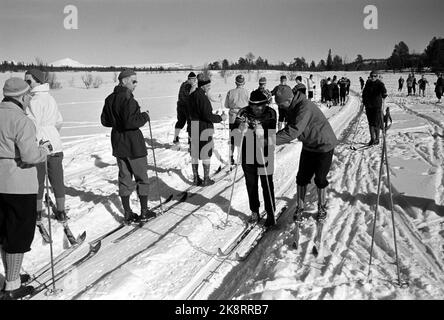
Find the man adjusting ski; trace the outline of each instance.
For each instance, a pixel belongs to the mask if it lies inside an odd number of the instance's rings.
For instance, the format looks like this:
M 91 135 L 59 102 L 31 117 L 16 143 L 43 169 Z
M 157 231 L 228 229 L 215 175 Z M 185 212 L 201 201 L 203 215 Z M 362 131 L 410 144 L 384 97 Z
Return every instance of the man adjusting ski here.
M 332 161 L 334 149 L 338 143 L 338 141 L 330 124 L 325 116 L 316 104 L 307 99 L 303 94 L 297 91 L 287 111 L 288 119 L 288 123 L 284 129 L 279 131 L 276 135 L 276 144 L 277 146 L 289 143 L 297 138 L 301 141 L 303 145 L 299 161 L 299 167 L 296 179 L 297 187 L 297 207 L 293 219 L 297 222 L 297 226 L 301 222 L 305 204 L 305 198 L 307 187 L 313 176 L 315 184 L 317 188 L 318 202 L 318 211 L 316 219 L 319 222 L 325 221 L 327 215 L 326 196 L 326 189 L 329 184 L 327 177 Z

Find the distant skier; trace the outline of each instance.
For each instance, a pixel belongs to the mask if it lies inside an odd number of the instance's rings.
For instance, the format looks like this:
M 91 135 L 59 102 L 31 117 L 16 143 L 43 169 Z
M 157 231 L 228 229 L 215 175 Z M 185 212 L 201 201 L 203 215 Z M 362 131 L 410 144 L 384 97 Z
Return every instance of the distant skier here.
M 48 174 L 45 170 L 45 162 L 36 165 L 39 184 L 39 188 L 37 198 L 37 221 L 41 224 L 42 215 L 43 199 L 45 176 L 47 174 L 55 195 L 56 205 L 55 217 L 60 222 L 66 222 L 67 218 L 65 210 L 65 196 L 64 173 L 62 162 L 64 157 L 62 143 L 60 135 L 63 119 L 56 102 L 49 92 L 49 84 L 45 82 L 45 77 L 42 71 L 35 69 L 31 69 L 25 73 L 25 80 L 31 88 L 32 97 L 28 111 L 28 116 L 35 123 L 37 134 L 37 141 L 50 141 L 54 151 L 48 156 L 47 160 Z
M 379 134 L 381 129 L 383 125 L 382 121 L 383 105 L 383 101 L 387 96 L 387 92 L 384 83 L 378 79 L 378 75 L 377 71 L 372 71 L 370 74 L 370 80 L 366 84 L 363 91 L 363 103 L 365 107 L 367 117 L 369 125 L 370 136 L 371 138 L 368 144 L 370 146 L 379 144 Z
M 293 94 L 296 94 L 297 90 L 305 95 L 306 95 L 306 87 L 302 82 L 302 76 L 297 76 L 295 80 L 296 80 L 296 84 L 292 90 L 293 90 Z
M 214 182 L 210 177 L 210 166 L 212 153 L 214 145 L 212 137 L 214 133 L 214 123 L 219 123 L 226 120 L 227 116 L 224 114 L 220 115 L 214 114 L 211 103 L 208 97 L 209 92 L 211 88 L 211 80 L 204 77 L 198 77 L 198 87 L 190 96 L 190 107 L 191 135 L 190 153 L 192 160 L 193 184 L 196 185 L 208 186 L 214 184 Z M 204 175 L 204 180 L 202 181 L 198 174 L 198 168 L 199 160 L 202 160 Z
M 419 92 L 419 96 L 421 96 L 421 91 L 423 96 L 424 98 L 425 96 L 426 85 L 428 84 L 427 78 L 426 80 L 424 76 L 425 75 L 422 75 L 420 80 L 418 82 Z
M 252 213 L 250 222 L 259 221 L 260 217 L 259 212 L 260 205 L 258 191 L 258 179 L 260 178 L 263 196 L 267 218 L 264 225 L 268 227 L 275 225 L 275 200 L 273 179 L 274 163 L 274 153 L 273 142 L 276 131 L 276 122 L 277 118 L 276 111 L 270 107 L 268 97 L 258 90 L 256 90 L 251 93 L 248 106 L 240 110 L 236 121 L 239 125 L 241 132 L 244 132 L 244 141 L 242 144 L 242 168 L 244 172 L 245 180 L 249 201 L 249 206 Z
M 360 87 L 361 85 L 361 92 L 363 90 L 365 83 L 363 78 L 361 77 L 359 77 Z
M 443 95 L 444 89 L 444 81 L 443 74 L 439 74 L 436 82 L 435 83 L 435 92 L 436 96 L 438 99 L 437 103 L 441 103 L 441 99 Z
M 234 146 L 235 135 L 237 131 L 233 129 L 237 128 L 235 121 L 237 115 L 240 109 L 248 105 L 249 94 L 248 90 L 244 87 L 245 83 L 245 79 L 243 75 L 238 75 L 235 79 L 236 88 L 228 91 L 226 96 L 225 103 L 225 108 L 229 108 L 229 123 L 230 137 L 229 135 L 230 143 L 230 155 L 231 165 L 235 165 L 235 161 L 233 157 L 235 144 Z
M 332 91 L 332 95 L 333 105 L 336 106 L 339 104 L 339 87 L 337 82 L 337 78 L 336 75 L 334 75 L 331 83 Z
M 297 138 L 303 143 L 299 161 L 299 167 L 296 179 L 297 187 L 297 208 L 294 215 L 294 220 L 300 222 L 305 205 L 305 197 L 308 185 L 314 175 L 314 181 L 317 187 L 318 203 L 318 210 L 317 219 L 321 220 L 325 219 L 327 214 L 326 197 L 326 188 L 329 184 L 327 178 L 333 158 L 334 149 L 338 143 L 338 141 L 332 128 L 325 116 L 315 103 L 308 100 L 301 93 L 297 93 L 294 97 L 288 109 L 288 116 L 289 118 L 287 126 L 276 134 L 276 146 L 288 143 Z
M 31 286 L 23 286 L 21 277 L 26 282 L 25 277 L 20 276 L 23 259 L 26 252 L 30 251 L 36 228 L 36 210 L 38 186 L 37 172 L 35 164 L 44 162 L 52 149 L 48 141 L 40 146 L 36 142 L 36 129 L 32 120 L 27 117 L 26 113 L 31 97 L 29 92 L 30 88 L 26 82 L 19 78 L 13 77 L 6 80 L 3 89 L 4 98 L 0 105 L 0 237 L 0 252 L 5 272 L 5 283 L 0 294 L 0 300 L 15 300 L 31 294 L 35 289 Z
M 413 73 L 412 87 L 413 95 L 416 95 L 416 89 L 417 81 L 415 76 Z
M 404 79 L 401 75 L 400 78 L 398 80 L 398 92 L 402 92 L 404 81 Z
M 340 99 L 340 105 L 343 106 L 345 105 L 345 102 L 347 94 L 347 81 L 344 76 L 338 82 L 339 87 Z
M 313 76 L 311 73 L 308 79 L 307 78 L 307 83 L 308 99 L 311 100 L 312 100 L 314 96 L 314 92 L 316 88 L 315 82 L 313 80 Z
M 320 80 L 321 96 L 321 103 L 325 103 L 326 101 L 327 80 L 328 79 L 323 78 Z
M 293 92 L 290 86 L 287 85 L 287 78 L 284 74 L 280 78 L 280 84 L 275 87 L 271 92 L 272 95 L 275 96 L 275 101 L 278 106 L 278 111 L 279 115 L 278 120 L 278 125 L 279 131 L 283 125 L 286 121 L 286 114 L 285 110 L 287 110 L 281 106 L 288 106 L 291 101 L 293 97 Z
M 408 96 L 412 95 L 413 87 L 413 75 L 411 74 L 410 73 L 406 81 L 407 87 L 407 96 Z
M 345 77 L 344 77 L 346 84 L 346 96 L 350 95 L 349 94 L 351 83 L 350 79 Z
M 113 156 L 116 157 L 117 163 L 119 169 L 118 178 L 119 195 L 121 199 L 124 211 L 124 219 L 127 224 L 136 221 L 141 220 L 145 221 L 155 217 L 156 215 L 153 211 L 149 210 L 147 205 L 149 189 L 147 153 L 147 149 L 143 135 L 139 128 L 143 127 L 150 119 L 148 111 L 141 112 L 138 102 L 134 99 L 133 92 L 137 85 L 137 75 L 133 70 L 127 69 L 120 73 L 118 77 L 119 83 L 114 90 L 105 100 L 101 116 L 101 122 L 104 127 L 112 127 L 111 136 L 111 140 Z M 141 212 L 140 216 L 133 212 L 130 205 L 130 196 L 134 190 L 137 190 L 141 208 Z
M 325 88 L 325 94 L 324 92 L 327 109 L 332 107 L 332 103 L 334 92 L 334 88 L 335 84 L 333 84 L 330 77 L 328 77 L 326 82 L 324 86 Z
M 179 138 L 180 130 L 184 127 L 187 122 L 187 106 L 189 102 L 189 98 L 190 92 L 192 88 L 197 83 L 197 78 L 194 72 L 189 72 L 187 81 L 183 82 L 180 87 L 178 96 L 177 107 L 177 121 L 175 125 L 175 130 L 173 142 L 175 144 L 179 144 Z

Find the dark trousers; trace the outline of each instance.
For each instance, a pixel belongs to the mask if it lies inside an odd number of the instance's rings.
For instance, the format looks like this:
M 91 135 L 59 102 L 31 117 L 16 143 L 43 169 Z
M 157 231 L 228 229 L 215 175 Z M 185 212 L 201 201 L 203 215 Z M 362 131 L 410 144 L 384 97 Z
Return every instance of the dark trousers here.
M 133 191 L 137 189 L 138 196 L 147 196 L 149 193 L 149 188 L 147 171 L 148 169 L 147 157 L 135 158 L 134 159 L 128 158 L 116 158 L 119 170 L 118 180 L 119 192 L 119 196 L 130 196 Z
M 326 152 L 314 152 L 303 149 L 302 150 L 300 157 L 299 167 L 296 179 L 297 185 L 304 186 L 308 185 L 311 181 L 313 175 L 315 176 L 314 181 L 317 187 L 320 189 L 327 187 L 329 183 L 327 179 L 327 176 L 329 172 L 333 157 L 334 149 L 330 151 Z
M 233 157 L 234 149 L 235 145 L 235 141 L 239 141 L 240 139 L 240 134 L 241 136 L 240 130 L 236 130 L 234 129 L 238 129 L 238 125 L 235 123 L 230 123 L 229 126 L 230 142 L 229 140 L 230 148 L 230 158 Z
M 407 87 L 408 94 L 406 95 L 411 95 L 412 93 L 412 87 L 407 86 L 409 87 Z
M 242 166 L 244 173 L 247 191 L 249 199 L 249 206 L 251 211 L 254 212 L 259 213 L 260 204 L 258 190 L 258 181 L 260 176 L 260 178 L 264 200 L 265 210 L 268 214 L 274 213 L 275 205 L 274 187 L 273 180 L 273 175 L 258 175 L 258 168 L 254 165 L 249 165 L 243 164 Z M 268 185 L 266 184 L 268 179 Z
M 47 158 L 48 174 L 49 181 L 51 185 L 56 198 L 65 198 L 64 174 L 62 162 L 64 156 L 63 152 L 59 152 L 48 156 Z M 36 165 L 37 170 L 37 174 L 39 185 L 37 199 L 42 200 L 45 187 L 45 177 L 46 173 L 45 168 L 45 162 Z
M 177 121 L 175 125 L 175 128 L 178 129 L 183 129 L 187 121 L 187 110 L 186 105 L 182 105 L 178 103 L 177 106 Z
M 36 224 L 37 204 L 37 194 L 0 194 L 0 243 L 7 254 L 26 253 L 31 250 L 31 246 L 34 236 Z

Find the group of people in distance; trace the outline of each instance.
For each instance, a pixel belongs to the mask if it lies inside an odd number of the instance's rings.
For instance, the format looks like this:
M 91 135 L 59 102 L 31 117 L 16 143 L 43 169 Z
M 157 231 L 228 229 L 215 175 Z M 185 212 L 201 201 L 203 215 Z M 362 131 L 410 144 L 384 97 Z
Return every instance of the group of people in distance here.
M 426 86 L 430 84 L 423 74 L 418 82 L 414 74 L 415 73 L 410 73 L 406 81 L 401 75 L 398 81 L 398 92 L 402 92 L 403 88 L 404 82 L 406 82 L 407 88 L 407 96 L 416 96 L 416 87 L 418 84 L 419 92 L 419 96 L 425 97 Z M 444 81 L 442 73 L 438 73 L 436 82 L 434 83 L 435 87 L 435 94 L 438 99 L 437 103 L 440 103 L 443 94 L 444 88 Z
M 338 81 L 335 74 L 332 79 L 331 77 L 321 79 L 320 83 L 321 89 L 321 102 L 326 104 L 327 107 L 330 108 L 337 105 L 344 106 L 346 102 L 346 98 L 349 94 L 351 82 L 350 79 L 343 76 Z

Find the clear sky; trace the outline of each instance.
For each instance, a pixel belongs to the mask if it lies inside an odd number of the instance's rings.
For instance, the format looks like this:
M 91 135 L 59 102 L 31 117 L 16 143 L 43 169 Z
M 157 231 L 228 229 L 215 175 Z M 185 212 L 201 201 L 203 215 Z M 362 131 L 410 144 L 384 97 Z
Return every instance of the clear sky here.
M 384 58 L 390 55 L 395 44 L 402 40 L 408 45 L 411 51 L 422 52 L 433 36 L 444 37 L 444 0 L 436 0 L 229 0 L 67 0 L 0 0 L 0 60 L 10 60 L 30 62 L 37 56 L 49 62 L 68 57 L 85 64 L 97 64 L 101 65 L 174 62 L 197 65 L 225 58 L 235 61 L 249 52 L 267 58 L 274 63 L 280 61 L 290 62 L 295 57 L 304 56 L 308 61 L 326 58 L 328 49 L 350 61 L 360 54 L 365 58 Z M 363 26 L 364 15 L 363 10 L 367 4 L 377 5 L 379 30 L 366 30 Z M 71 3 L 78 8 L 78 30 L 66 30 L 63 25 L 64 17 L 63 8 Z

